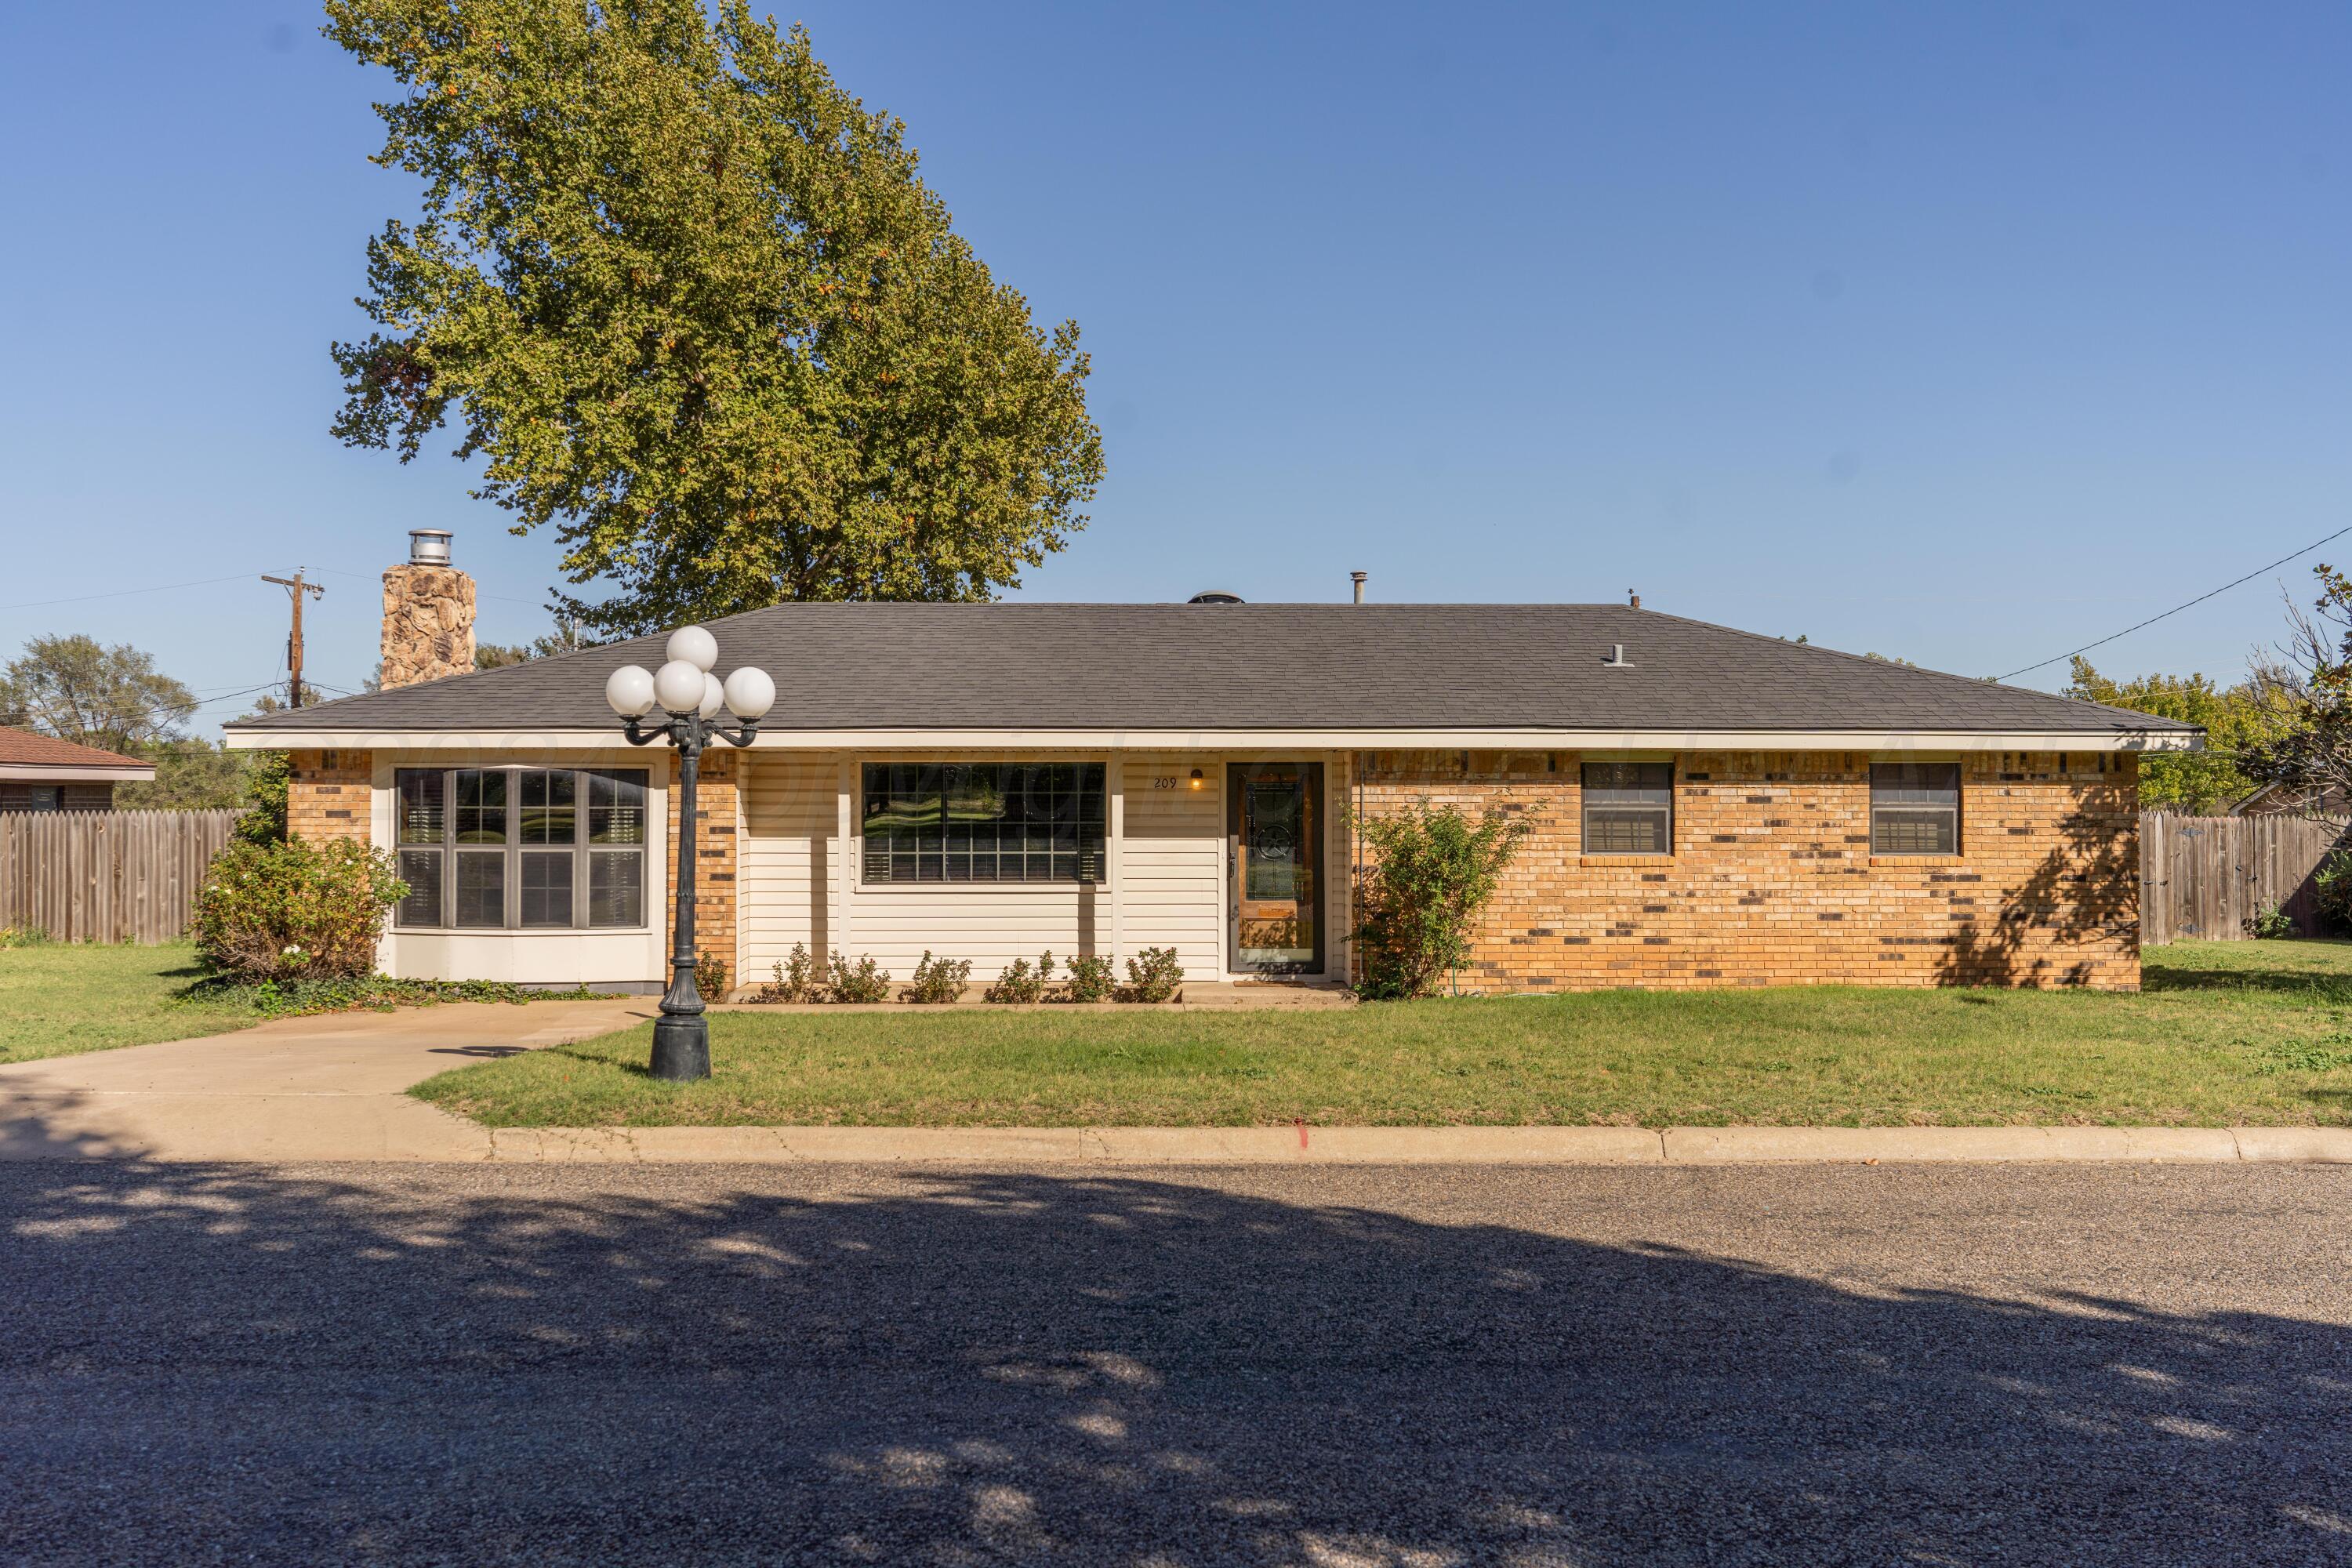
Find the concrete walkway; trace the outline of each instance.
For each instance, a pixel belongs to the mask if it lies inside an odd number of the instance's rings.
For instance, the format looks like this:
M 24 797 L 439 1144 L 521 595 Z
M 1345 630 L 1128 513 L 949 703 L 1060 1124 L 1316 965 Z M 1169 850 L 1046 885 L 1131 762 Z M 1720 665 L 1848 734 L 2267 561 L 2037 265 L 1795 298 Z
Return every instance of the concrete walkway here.
M 408 1087 L 465 1063 L 593 1037 L 653 1016 L 650 997 L 516 1005 L 480 1004 L 285 1020 L 242 1032 L 0 1067 L 0 1159 L 138 1159 L 173 1162 L 427 1161 L 553 1163 L 909 1163 L 951 1164 L 1544 1164 L 1709 1165 L 1769 1163 L 2352 1162 L 2352 1128 L 1779 1128 L 1496 1127 L 1050 1128 L 685 1127 L 623 1129 L 488 1129 L 408 1097 Z

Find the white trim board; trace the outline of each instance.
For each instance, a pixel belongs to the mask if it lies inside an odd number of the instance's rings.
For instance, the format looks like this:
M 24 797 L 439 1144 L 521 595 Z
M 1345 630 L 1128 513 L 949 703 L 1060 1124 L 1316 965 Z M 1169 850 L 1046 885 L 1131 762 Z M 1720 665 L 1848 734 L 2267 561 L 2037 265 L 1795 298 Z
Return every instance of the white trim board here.
M 967 730 L 771 731 L 758 735 L 753 749 L 762 751 L 1198 751 L 1244 752 L 1428 750 L 1745 752 L 2174 752 L 2204 750 L 2202 733 L 2167 731 L 2125 731 L 2062 732 L 1922 731 L 1705 731 L 1500 730 Z M 226 733 L 229 750 L 386 749 L 432 751 L 456 748 L 538 752 L 614 747 L 618 730 L 528 731 L 237 731 Z

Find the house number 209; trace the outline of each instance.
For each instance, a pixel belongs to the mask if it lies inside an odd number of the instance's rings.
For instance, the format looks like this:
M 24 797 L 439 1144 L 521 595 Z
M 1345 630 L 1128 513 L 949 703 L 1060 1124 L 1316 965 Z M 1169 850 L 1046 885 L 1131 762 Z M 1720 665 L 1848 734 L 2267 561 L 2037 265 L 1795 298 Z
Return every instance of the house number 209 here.
M 1151 781 L 1152 788 L 1156 790 L 1176 790 L 1179 786 L 1179 778 L 1174 775 L 1153 775 Z

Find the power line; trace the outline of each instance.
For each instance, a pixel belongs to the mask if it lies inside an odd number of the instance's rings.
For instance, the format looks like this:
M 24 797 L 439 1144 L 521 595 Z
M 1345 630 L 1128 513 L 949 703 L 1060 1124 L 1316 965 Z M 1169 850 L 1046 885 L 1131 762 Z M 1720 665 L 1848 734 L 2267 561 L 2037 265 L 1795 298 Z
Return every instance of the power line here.
M 86 602 L 100 599 L 179 590 L 241 580 L 245 574 L 195 582 L 126 590 L 121 590 L 42 601 L 0 605 L 0 611 L 10 611 Z
M 2147 626 L 2263 574 L 2352 531 L 2352 524 L 2251 573 L 2120 631 L 2073 650 L 1993 678 L 2000 681 L 2073 658 Z

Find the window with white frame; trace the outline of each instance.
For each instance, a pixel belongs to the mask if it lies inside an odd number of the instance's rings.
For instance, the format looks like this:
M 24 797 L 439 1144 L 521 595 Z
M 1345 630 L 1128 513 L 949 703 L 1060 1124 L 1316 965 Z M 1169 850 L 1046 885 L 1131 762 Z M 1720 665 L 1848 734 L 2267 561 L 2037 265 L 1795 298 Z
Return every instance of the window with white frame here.
M 1618 854 L 1664 856 L 1673 853 L 1673 763 L 1665 762 L 1603 762 L 1582 763 L 1580 776 L 1582 804 L 1581 852 L 1588 855 Z
M 642 926 L 646 922 L 647 774 L 645 771 L 498 767 L 397 770 L 395 856 L 399 876 L 410 888 L 394 915 L 399 928 L 559 930 Z
M 1957 855 L 1959 851 L 1960 768 L 1958 763 L 1872 763 L 1870 770 L 1871 810 L 1871 850 L 1874 855 Z

